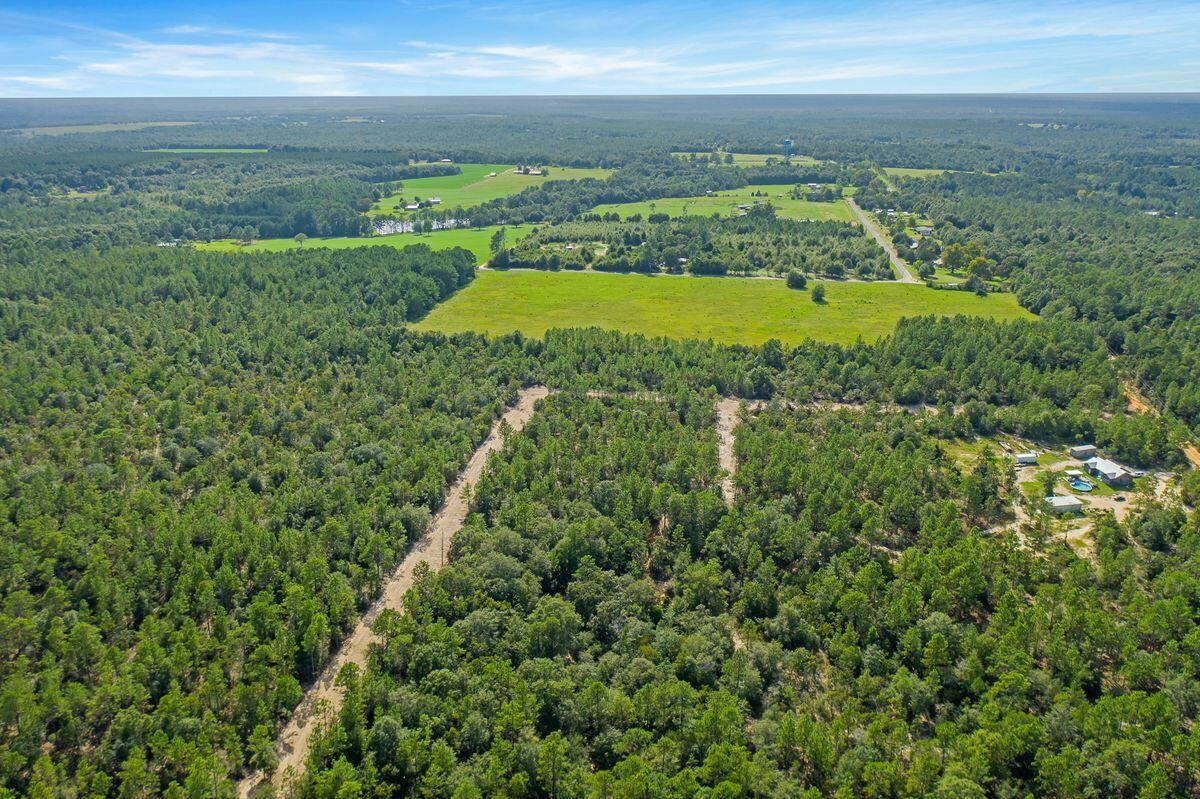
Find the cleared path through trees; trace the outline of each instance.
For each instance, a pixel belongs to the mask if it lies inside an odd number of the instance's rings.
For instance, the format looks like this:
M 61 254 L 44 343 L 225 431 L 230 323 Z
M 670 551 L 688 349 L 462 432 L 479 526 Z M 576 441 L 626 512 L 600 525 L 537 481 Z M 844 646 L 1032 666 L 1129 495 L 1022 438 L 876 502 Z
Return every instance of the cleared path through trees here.
M 378 600 L 370 607 L 313 684 L 309 687 L 277 741 L 278 766 L 272 773 L 256 772 L 243 779 L 238 786 L 239 799 L 248 799 L 258 786 L 269 780 L 278 789 L 282 789 L 288 780 L 302 772 L 310 750 L 313 736 L 324 720 L 334 717 L 342 702 L 341 692 L 335 685 L 336 676 L 346 664 L 365 666 L 371 643 L 378 641 L 370 626 L 384 609 L 402 610 L 403 597 L 412 586 L 416 565 L 426 562 L 434 572 L 440 568 L 453 535 L 461 528 L 469 512 L 468 489 L 481 477 L 489 456 L 504 444 L 504 423 L 515 433 L 520 432 L 532 418 L 536 403 L 553 393 L 543 385 L 521 390 L 516 402 L 494 424 L 488 437 L 473 454 L 451 488 L 444 503 L 426 530 L 388 580 Z M 751 414 L 770 405 L 764 400 L 743 400 L 736 397 L 721 397 L 716 403 L 719 464 L 723 470 L 722 489 L 726 503 L 732 506 L 735 496 L 734 482 L 737 466 L 734 450 L 735 430 L 740 423 L 742 402 Z M 590 390 L 585 393 L 594 399 L 621 396 L 644 401 L 663 402 L 665 398 L 655 392 L 617 392 Z M 781 405 L 792 409 L 803 407 L 831 410 L 865 408 L 859 404 L 817 401 L 798 403 L 784 401 Z M 886 409 L 936 413 L 936 408 L 925 406 L 882 406 Z
M 859 221 L 885 251 L 888 255 L 891 263 L 899 275 L 898 282 L 905 283 L 918 283 L 922 282 L 913 276 L 906 263 L 899 255 L 891 240 L 887 238 L 874 221 L 868 217 L 851 197 L 846 197 L 845 200 Z
M 716 403 L 718 443 L 718 462 L 724 473 L 722 480 L 722 491 L 726 504 L 732 506 L 734 500 L 734 478 L 737 466 L 734 445 L 735 440 L 734 431 L 740 420 L 740 400 L 732 397 L 723 397 Z
M 313 735 L 323 719 L 331 718 L 341 706 L 342 694 L 335 686 L 335 679 L 342 668 L 349 663 L 365 666 L 370 646 L 377 639 L 370 626 L 384 609 L 401 610 L 404 594 L 412 587 L 415 567 L 424 562 L 436 571 L 441 567 L 451 538 L 462 526 L 469 512 L 468 488 L 478 481 L 490 455 L 504 445 L 504 425 L 518 433 L 533 416 L 535 404 L 551 392 L 542 385 L 521 390 L 516 401 L 493 425 L 489 435 L 473 454 L 451 488 L 444 503 L 432 520 L 424 535 L 415 544 L 387 581 L 379 598 L 363 615 L 354 630 L 342 643 L 338 651 L 306 693 L 277 741 L 278 765 L 269 780 L 279 789 L 290 775 L 300 774 L 308 756 Z M 245 799 L 269 776 L 261 771 L 244 778 L 238 785 L 238 796 Z

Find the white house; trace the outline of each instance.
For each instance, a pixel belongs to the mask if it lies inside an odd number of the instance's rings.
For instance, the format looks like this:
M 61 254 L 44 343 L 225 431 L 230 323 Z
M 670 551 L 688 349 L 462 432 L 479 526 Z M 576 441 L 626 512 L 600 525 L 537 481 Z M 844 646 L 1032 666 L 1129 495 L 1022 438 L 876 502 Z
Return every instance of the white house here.
M 1083 506 L 1082 500 L 1074 496 L 1063 496 L 1053 495 L 1045 498 L 1045 502 L 1049 507 L 1050 511 L 1058 515 L 1062 515 L 1070 513 L 1081 513 Z
M 419 210 L 420 206 L 418 203 L 409 203 L 404 206 L 404 210 L 409 211 L 414 211 Z
M 932 233 L 933 231 L 932 226 L 924 225 L 919 225 L 915 227 L 916 232 L 923 235 Z
M 440 197 L 432 197 L 428 199 L 428 203 L 431 205 L 441 204 L 442 201 Z
M 1109 486 L 1128 487 L 1132 485 L 1132 474 L 1118 464 L 1109 460 L 1097 457 L 1093 457 L 1084 462 L 1085 467 L 1089 474 L 1100 479 Z
M 1037 452 L 1024 452 L 1015 454 L 1015 461 L 1017 465 L 1037 465 Z

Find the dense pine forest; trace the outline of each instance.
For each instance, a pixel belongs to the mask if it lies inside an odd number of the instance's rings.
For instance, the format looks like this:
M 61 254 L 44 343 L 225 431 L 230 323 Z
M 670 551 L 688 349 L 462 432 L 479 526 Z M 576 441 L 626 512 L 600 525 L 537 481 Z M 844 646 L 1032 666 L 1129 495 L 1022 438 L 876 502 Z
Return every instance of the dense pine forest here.
M 0 157 L 0 798 L 225 797 L 356 799 L 371 797 L 1169 797 L 1200 793 L 1200 479 L 1192 449 L 1200 433 L 1200 108 L 1194 98 L 601 98 L 384 100 L 1 101 Z M 909 316 L 881 339 L 750 346 L 587 328 L 553 328 L 543 336 L 421 333 L 412 325 L 498 270 L 635 272 L 627 280 L 768 281 L 819 310 L 818 290 L 895 280 L 888 254 L 853 221 L 786 218 L 765 199 L 739 215 L 604 214 L 595 207 L 783 185 L 828 204 L 852 197 L 920 269 L 914 291 L 974 290 L 1014 296 L 1033 319 Z M 608 167 L 611 178 L 548 181 L 467 207 L 421 210 L 424 222 L 487 229 L 489 257 L 402 233 L 400 246 L 322 247 L 322 237 L 376 240 L 371 205 L 415 180 L 456 179 L 465 164 Z M 455 492 L 461 469 L 497 433 L 503 442 L 462 496 L 469 514 L 436 566 L 420 565 L 401 604 L 372 615 L 377 642 L 336 677 L 338 704 L 314 720 L 302 769 L 276 776 L 281 732 Z M 1065 490 L 1049 456 L 1085 442 L 1139 474 L 1128 490 L 1096 486 L 1097 510 L 1067 522 L 1046 512 L 1044 496 Z M 548 389 L 521 431 L 496 421 L 531 386 Z M 287 252 L 210 252 L 197 245 L 221 240 L 294 242 Z M 192 124 L 106 132 L 89 125 L 156 118 Z M 1036 470 L 1014 470 L 1013 454 L 1030 447 L 1045 457 Z M 803 159 L 779 155 L 785 136 Z

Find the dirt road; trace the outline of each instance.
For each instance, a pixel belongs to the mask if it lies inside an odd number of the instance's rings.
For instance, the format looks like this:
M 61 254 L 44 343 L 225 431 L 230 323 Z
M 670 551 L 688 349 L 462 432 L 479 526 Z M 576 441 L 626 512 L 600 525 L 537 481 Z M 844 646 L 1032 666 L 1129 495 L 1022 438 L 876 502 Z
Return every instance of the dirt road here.
M 544 386 L 522 389 L 516 403 L 494 424 L 488 437 L 473 454 L 451 488 L 445 501 L 422 538 L 416 543 L 386 583 L 380 597 L 363 616 L 316 681 L 308 690 L 277 742 L 279 764 L 270 780 L 279 788 L 289 776 L 300 772 L 308 755 L 312 736 L 322 720 L 336 713 L 343 698 L 333 683 L 341 668 L 350 663 L 365 666 L 370 645 L 377 640 L 369 626 L 384 609 L 401 610 L 403 597 L 412 585 L 414 568 L 420 563 L 427 563 L 435 571 L 440 568 L 453 535 L 460 529 L 468 514 L 467 489 L 480 478 L 489 455 L 502 447 L 501 420 L 518 433 L 532 417 L 535 404 L 550 393 Z M 240 782 L 238 788 L 239 798 L 246 799 L 268 775 L 256 772 Z
M 1148 413 L 1157 415 L 1158 411 L 1132 381 L 1125 381 L 1123 385 L 1123 390 L 1127 403 L 1128 410 L 1138 413 Z M 1193 469 L 1200 469 L 1200 449 L 1194 443 L 1183 443 L 1181 449 Z
M 718 442 L 718 462 L 724 473 L 722 480 L 722 491 L 727 505 L 733 505 L 735 495 L 734 478 L 737 466 L 734 451 L 734 432 L 739 422 L 740 401 L 736 398 L 725 397 L 718 400 L 716 406 Z
M 898 282 L 905 283 L 922 283 L 910 271 L 907 264 L 899 255 L 891 241 L 879 228 L 874 220 L 868 217 L 851 197 L 846 197 L 845 201 L 864 227 L 887 253 L 892 264 L 899 275 Z

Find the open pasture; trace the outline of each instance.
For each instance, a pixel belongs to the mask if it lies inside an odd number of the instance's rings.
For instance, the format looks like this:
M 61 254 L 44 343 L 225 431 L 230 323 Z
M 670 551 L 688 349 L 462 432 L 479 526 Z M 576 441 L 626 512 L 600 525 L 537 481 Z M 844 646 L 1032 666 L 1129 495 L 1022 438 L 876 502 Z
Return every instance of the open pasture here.
M 399 249 L 419 244 L 425 244 L 436 250 L 463 247 L 473 252 L 480 263 L 490 257 L 490 240 L 497 227 L 481 227 L 433 231 L 428 233 L 403 233 L 383 236 L 314 238 L 306 239 L 302 245 L 290 238 L 257 240 L 247 245 L 228 239 L 195 245 L 198 250 L 250 252 L 275 252 L 305 248 L 319 248 L 342 249 L 366 246 L 391 246 Z M 510 245 L 521 239 L 531 231 L 532 225 L 507 226 L 507 241 Z
M 784 160 L 782 152 L 766 154 L 756 153 L 731 153 L 719 152 L 718 154 L 723 160 L 726 155 L 732 156 L 732 163 L 736 166 L 758 166 L 765 165 L 769 160 L 779 162 Z M 811 165 L 820 162 L 816 159 L 803 155 L 793 154 L 789 159 L 792 164 L 799 165 Z M 686 151 L 672 152 L 673 157 L 689 158 L 694 153 Z M 695 156 L 710 156 L 712 152 L 695 152 Z
M 895 167 L 884 167 L 883 169 L 889 176 L 910 178 L 914 177 L 918 178 L 935 177 L 951 170 L 936 168 L 917 168 Z
M 1032 319 L 1010 294 L 995 294 L 982 297 L 966 292 L 932 290 L 924 286 L 887 283 L 826 283 L 826 303 L 814 303 L 809 292 L 790 289 L 780 280 L 525 271 L 480 271 L 475 281 L 435 309 L 416 326 L 420 329 L 447 332 L 475 331 L 500 334 L 516 331 L 539 337 L 549 329 L 593 326 L 652 336 L 710 339 L 727 343 L 759 344 L 773 338 L 792 345 L 806 339 L 843 343 L 874 339 L 889 334 L 901 317 L 931 314 L 944 315 L 964 314 L 1002 319 Z
M 547 182 L 588 178 L 606 179 L 612 170 L 597 168 L 584 168 L 548 167 L 549 175 L 541 176 L 514 173 L 512 165 L 484 164 L 458 164 L 463 172 L 453 175 L 402 180 L 402 189 L 393 196 L 381 199 L 370 211 L 375 215 L 404 215 L 403 204 L 418 198 L 423 200 L 439 196 L 442 208 L 467 208 L 510 195 Z
M 624 219 L 636 214 L 645 217 L 653 213 L 665 213 L 673 217 L 690 215 L 695 216 L 710 216 L 716 214 L 731 216 L 739 213 L 738 205 L 748 205 L 758 202 L 768 202 L 774 206 L 779 217 L 800 220 L 833 220 L 849 222 L 853 220 L 849 208 L 842 202 L 812 202 L 805 200 L 792 199 L 789 194 L 794 186 L 790 185 L 760 185 L 716 192 L 711 195 L 680 198 L 667 198 L 650 201 L 600 205 L 593 209 L 594 213 L 616 212 Z

